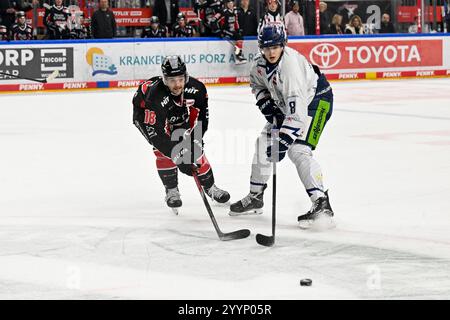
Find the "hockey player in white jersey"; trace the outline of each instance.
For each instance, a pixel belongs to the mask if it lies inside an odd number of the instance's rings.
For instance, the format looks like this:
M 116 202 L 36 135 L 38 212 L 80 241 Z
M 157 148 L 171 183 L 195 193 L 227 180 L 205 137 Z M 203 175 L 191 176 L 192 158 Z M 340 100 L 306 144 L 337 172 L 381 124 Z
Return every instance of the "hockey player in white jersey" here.
M 287 155 L 297 168 L 298 174 L 313 204 L 309 212 L 298 217 L 299 226 L 305 228 L 310 226 L 318 219 L 322 217 L 332 223 L 333 212 L 329 201 L 328 194 L 323 185 L 321 168 L 314 158 L 312 152 L 316 147 L 325 125 L 332 115 L 333 97 L 332 90 L 326 78 L 320 71 L 318 67 L 309 63 L 306 58 L 292 48 L 286 47 L 287 37 L 283 24 L 273 24 L 263 27 L 258 36 L 258 43 L 261 53 L 254 60 L 250 72 L 250 84 L 257 100 L 256 104 L 268 122 L 257 140 L 250 178 L 250 192 L 246 197 L 230 206 L 230 216 L 262 213 L 263 203 L 263 194 L 270 176 L 273 161 L 279 162 Z M 276 127 L 279 131 L 272 143 L 271 130 Z

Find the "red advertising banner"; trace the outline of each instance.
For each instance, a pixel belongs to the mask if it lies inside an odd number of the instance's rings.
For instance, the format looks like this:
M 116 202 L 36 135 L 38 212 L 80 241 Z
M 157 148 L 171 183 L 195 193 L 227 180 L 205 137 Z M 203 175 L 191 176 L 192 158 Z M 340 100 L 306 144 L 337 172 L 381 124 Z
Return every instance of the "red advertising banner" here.
M 140 8 L 136 9 L 130 8 L 116 8 L 112 9 L 118 26 L 126 26 L 145 27 L 150 25 L 151 12 L 151 8 Z
M 142 27 L 149 26 L 152 12 L 151 8 L 114 8 L 112 10 L 114 14 L 116 21 L 117 26 L 127 26 Z M 45 14 L 45 10 L 46 9 L 42 8 L 38 10 L 38 20 L 37 27 L 44 27 L 43 20 Z M 32 11 L 27 11 L 27 24 L 33 25 L 32 23 L 33 15 Z M 85 17 L 88 17 L 87 13 L 87 9 L 83 9 Z
M 339 69 L 362 69 L 379 68 L 433 66 L 443 66 L 443 42 L 441 39 L 437 40 L 388 40 L 368 41 L 350 41 L 336 42 L 301 42 L 288 44 L 289 46 L 300 52 L 308 58 L 310 62 L 317 65 L 322 69 L 326 70 Z
M 414 21 L 414 16 L 415 18 L 418 14 L 418 8 L 414 6 L 399 6 L 397 12 L 397 21 L 400 23 L 413 23 Z M 429 22 L 433 21 L 433 8 L 434 7 L 430 6 L 426 8 L 429 10 L 425 12 L 425 22 L 429 21 Z M 437 22 L 442 22 L 442 12 L 443 14 L 442 6 L 437 6 L 436 8 Z

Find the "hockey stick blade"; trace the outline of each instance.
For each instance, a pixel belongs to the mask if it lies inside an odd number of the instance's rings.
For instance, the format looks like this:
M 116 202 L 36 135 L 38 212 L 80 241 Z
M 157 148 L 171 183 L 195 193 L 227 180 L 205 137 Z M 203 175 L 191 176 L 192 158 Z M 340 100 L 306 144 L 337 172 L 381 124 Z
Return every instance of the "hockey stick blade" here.
M 228 233 L 223 233 L 220 229 L 218 225 L 214 215 L 201 185 L 196 171 L 193 171 L 193 175 L 194 179 L 203 201 L 206 209 L 215 229 L 220 240 L 225 241 L 242 239 L 248 237 L 250 234 L 250 230 L 246 229 L 243 229 Z
M 219 236 L 220 240 L 225 241 L 242 239 L 247 238 L 250 234 L 251 233 L 250 230 L 246 229 L 242 229 L 233 232 L 227 233 L 223 233 L 220 235 Z
M 256 240 L 258 244 L 268 247 L 273 246 L 275 240 L 274 236 L 266 236 L 261 234 L 257 234 L 256 236 Z
M 50 82 L 48 81 L 53 81 L 59 74 L 59 70 L 55 70 L 45 79 L 45 83 Z

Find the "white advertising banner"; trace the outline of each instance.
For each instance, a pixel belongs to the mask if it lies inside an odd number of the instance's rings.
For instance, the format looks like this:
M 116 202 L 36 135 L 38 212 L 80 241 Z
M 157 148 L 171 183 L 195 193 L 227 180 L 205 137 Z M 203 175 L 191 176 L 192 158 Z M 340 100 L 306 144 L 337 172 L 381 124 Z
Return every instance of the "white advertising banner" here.
M 38 41 L 6 43 L 0 41 L 0 91 L 48 90 L 123 87 L 136 86 L 140 81 L 160 74 L 160 67 L 163 57 L 167 55 L 180 55 L 187 63 L 189 73 L 207 83 L 237 83 L 248 82 L 249 64 L 235 65 L 234 46 L 228 41 L 212 39 L 193 38 L 195 39 L 145 39 L 119 39 L 108 41 Z M 337 37 L 296 37 L 289 40 L 289 46 L 299 51 L 311 62 L 319 66 L 329 79 L 367 79 L 435 76 L 448 76 L 450 72 L 450 36 L 442 35 L 401 35 L 384 37 L 379 36 L 355 37 L 351 36 Z M 244 45 L 244 54 L 250 62 L 258 52 L 256 40 L 245 40 Z M 39 79 L 45 78 L 56 69 L 60 75 L 50 83 L 39 83 L 15 78 L 20 77 Z

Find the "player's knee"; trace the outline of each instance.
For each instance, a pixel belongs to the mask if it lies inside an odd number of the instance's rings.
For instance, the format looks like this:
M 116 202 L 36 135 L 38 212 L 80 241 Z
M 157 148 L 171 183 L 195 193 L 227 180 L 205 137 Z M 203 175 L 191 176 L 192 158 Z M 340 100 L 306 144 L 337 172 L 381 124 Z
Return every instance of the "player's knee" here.
M 294 144 L 289 150 L 288 155 L 291 160 L 295 163 L 304 161 L 305 160 L 309 160 L 313 156 L 311 148 L 310 146 L 299 144 Z

